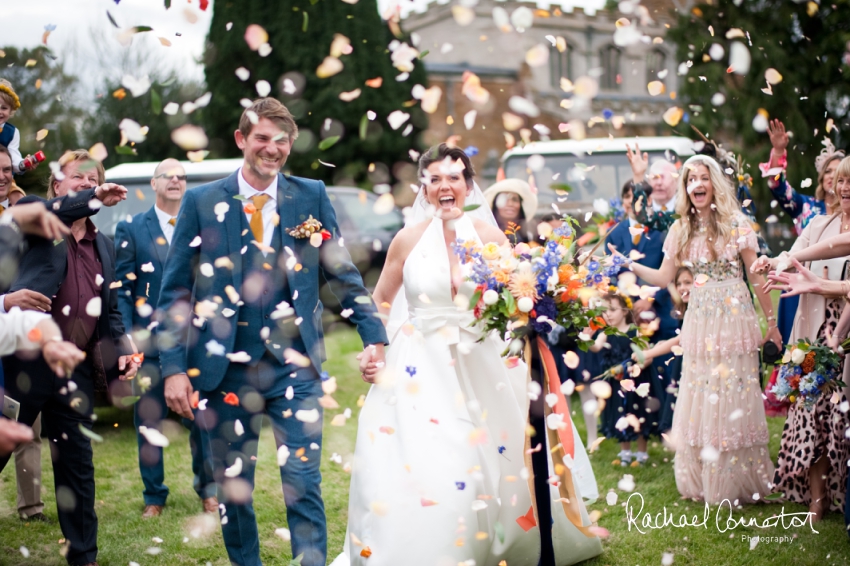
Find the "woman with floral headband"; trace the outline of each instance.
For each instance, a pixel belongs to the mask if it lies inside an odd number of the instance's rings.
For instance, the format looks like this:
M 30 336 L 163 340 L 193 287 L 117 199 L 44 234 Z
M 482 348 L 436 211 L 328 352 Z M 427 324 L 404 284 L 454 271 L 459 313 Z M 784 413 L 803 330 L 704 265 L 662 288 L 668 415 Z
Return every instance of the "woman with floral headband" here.
M 20 101 L 11 84 L 6 79 L 0 79 L 0 145 L 6 146 L 9 150 L 12 160 L 12 166 L 15 174 L 23 172 L 21 165 L 23 160 L 20 151 L 20 131 L 7 120 L 21 107 Z M 36 163 L 27 168 L 31 169 L 38 165 Z
M 773 197 L 779 205 L 793 220 L 799 237 L 812 218 L 821 214 L 831 214 L 837 211 L 839 207 L 838 198 L 833 190 L 835 173 L 839 162 L 846 156 L 843 150 L 837 150 L 829 138 L 824 138 L 822 143 L 824 147 L 815 161 L 818 178 L 814 196 L 804 195 L 795 190 L 788 184 L 785 171 L 787 164 L 787 149 L 789 137 L 782 122 L 776 118 L 769 123 L 769 132 L 772 148 L 769 161 L 758 166 L 766 179 Z M 789 340 L 799 302 L 797 296 L 780 299 L 778 313 L 778 326 L 785 342 Z

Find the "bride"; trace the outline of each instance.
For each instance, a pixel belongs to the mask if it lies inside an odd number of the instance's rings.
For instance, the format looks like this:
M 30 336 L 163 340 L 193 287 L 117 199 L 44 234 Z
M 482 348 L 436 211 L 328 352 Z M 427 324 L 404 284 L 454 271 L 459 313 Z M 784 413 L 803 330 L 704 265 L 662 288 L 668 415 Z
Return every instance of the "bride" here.
M 480 189 L 474 184 L 472 164 L 462 150 L 441 144 L 422 155 L 418 177 L 424 181 L 406 226 L 393 241 L 373 297 L 384 316 L 392 303 L 389 327 L 390 345 L 385 368 L 369 361 L 363 378 L 373 384 L 360 414 L 350 489 L 348 528 L 344 551 L 331 566 L 409 564 L 423 566 L 468 564 L 478 566 L 537 566 L 541 551 L 541 537 L 532 503 L 524 451 L 528 404 L 525 364 L 509 370 L 501 356 L 505 343 L 492 336 L 478 343 L 481 334 L 471 327 L 474 317 L 467 307 L 472 291 L 458 276 L 458 260 L 451 247 L 457 239 L 500 244 L 507 242 L 486 205 L 464 214 L 465 205 L 485 203 Z M 583 445 L 573 427 L 576 451 L 571 465 L 577 502 L 573 502 L 575 526 L 561 510 L 550 520 L 557 566 L 575 563 L 602 553 L 601 541 L 587 529 L 591 526 L 582 497 L 597 498 L 596 483 Z M 562 497 L 552 484 L 548 495 L 553 502 Z

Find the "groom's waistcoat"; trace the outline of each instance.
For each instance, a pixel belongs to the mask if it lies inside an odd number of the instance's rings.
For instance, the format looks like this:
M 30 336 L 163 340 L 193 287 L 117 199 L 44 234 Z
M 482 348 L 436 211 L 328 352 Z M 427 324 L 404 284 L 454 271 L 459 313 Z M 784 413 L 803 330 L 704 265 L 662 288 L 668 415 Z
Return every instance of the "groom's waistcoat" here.
M 285 257 L 279 249 L 281 227 L 277 226 L 271 240 L 272 249 L 265 254 L 252 242 L 253 238 L 246 216 L 242 214 L 243 242 L 248 248 L 243 257 L 243 277 L 242 300 L 244 304 L 240 306 L 233 352 L 245 351 L 251 358 L 250 365 L 256 365 L 267 350 L 283 365 L 287 365 L 284 360 L 284 351 L 289 347 L 303 354 L 307 353 L 297 325 L 294 324 L 294 311 L 282 317 L 273 317 L 276 309 L 291 309 L 293 301 L 285 270 Z

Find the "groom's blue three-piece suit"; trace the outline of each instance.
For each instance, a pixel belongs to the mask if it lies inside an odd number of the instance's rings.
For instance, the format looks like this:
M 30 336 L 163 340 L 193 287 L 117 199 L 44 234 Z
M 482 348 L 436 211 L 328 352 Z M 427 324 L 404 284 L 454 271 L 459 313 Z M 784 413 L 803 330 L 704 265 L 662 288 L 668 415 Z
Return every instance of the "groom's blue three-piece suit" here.
M 265 415 L 271 420 L 277 445 L 281 476 L 294 557 L 303 554 L 303 565 L 324 565 L 326 558 L 326 522 L 320 487 L 322 409 L 317 400 L 322 394 L 320 372 L 325 356 L 322 327 L 322 304 L 319 298 L 320 275 L 335 280 L 342 306 L 350 310 L 364 344 L 386 344 L 386 334 L 373 303 L 356 299 L 369 296 L 345 248 L 340 245 L 340 233 L 333 208 L 322 182 L 279 175 L 275 204 L 279 218 L 268 248 L 256 245 L 239 193 L 238 171 L 227 178 L 185 192 L 165 267 L 159 306 L 167 314 L 158 332 L 162 376 L 189 373 L 193 388 L 201 393 L 197 420 L 210 450 L 221 503 L 223 536 L 231 562 L 243 566 L 260 565 L 258 529 L 251 497 L 259 433 Z M 312 215 L 332 236 L 319 247 L 312 246 L 309 238 L 296 238 L 287 233 L 307 220 Z

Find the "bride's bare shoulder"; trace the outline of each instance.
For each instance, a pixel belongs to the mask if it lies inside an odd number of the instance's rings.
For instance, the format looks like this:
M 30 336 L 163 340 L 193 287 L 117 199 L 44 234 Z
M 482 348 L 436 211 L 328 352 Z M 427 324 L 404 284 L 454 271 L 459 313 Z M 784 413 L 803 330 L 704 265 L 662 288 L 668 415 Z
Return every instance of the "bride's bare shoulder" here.
M 494 242 L 498 244 L 501 244 L 507 241 L 507 238 L 503 231 L 498 227 L 479 219 L 472 219 L 473 225 L 481 240 L 484 243 Z
M 402 228 L 392 240 L 391 247 L 406 255 L 418 241 L 420 239 L 430 223 L 430 219 L 426 221 Z

